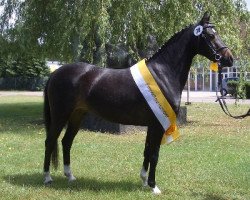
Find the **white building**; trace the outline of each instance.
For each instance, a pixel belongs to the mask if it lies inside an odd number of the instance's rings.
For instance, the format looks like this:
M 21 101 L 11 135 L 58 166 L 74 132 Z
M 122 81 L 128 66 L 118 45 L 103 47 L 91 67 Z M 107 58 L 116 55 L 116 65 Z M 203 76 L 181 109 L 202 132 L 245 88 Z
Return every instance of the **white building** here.
M 211 70 L 208 70 L 207 67 L 199 67 L 190 70 L 190 90 L 197 91 L 216 91 L 216 88 L 218 80 L 218 73 Z M 222 73 L 222 78 L 235 77 L 240 77 L 240 73 L 241 75 L 239 68 L 235 66 L 231 67 L 229 67 L 223 68 Z M 244 72 L 244 76 L 246 80 L 250 81 L 250 72 Z M 186 87 L 187 89 L 187 84 Z
M 47 61 L 47 64 L 50 70 L 50 72 L 52 72 L 56 70 L 57 69 L 63 65 L 59 62 L 57 61 Z

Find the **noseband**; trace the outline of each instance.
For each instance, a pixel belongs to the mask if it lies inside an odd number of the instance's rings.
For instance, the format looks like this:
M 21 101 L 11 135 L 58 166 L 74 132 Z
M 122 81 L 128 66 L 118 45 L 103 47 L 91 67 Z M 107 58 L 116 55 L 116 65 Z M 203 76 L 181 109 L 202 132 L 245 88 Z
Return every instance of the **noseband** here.
M 203 30 L 201 35 L 205 40 L 206 43 L 209 47 L 212 52 L 212 54 L 213 54 L 216 61 L 220 63 L 222 57 L 219 53 L 223 50 L 226 49 L 227 52 L 228 48 L 229 47 L 225 46 L 220 47 L 217 49 L 215 48 L 211 41 L 207 36 L 207 34 L 203 31 L 208 28 L 212 28 L 213 30 L 214 26 L 212 24 L 208 24 L 208 25 L 203 27 Z

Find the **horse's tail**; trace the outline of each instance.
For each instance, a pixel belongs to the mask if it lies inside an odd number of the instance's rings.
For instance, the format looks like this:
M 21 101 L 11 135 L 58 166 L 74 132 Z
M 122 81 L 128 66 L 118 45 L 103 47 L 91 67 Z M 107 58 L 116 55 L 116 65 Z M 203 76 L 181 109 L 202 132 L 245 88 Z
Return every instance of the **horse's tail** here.
M 50 111 L 50 107 L 48 97 L 48 86 L 49 80 L 48 80 L 45 86 L 44 93 L 44 120 L 46 133 L 47 139 L 48 137 L 49 131 L 51 122 Z
M 44 120 L 46 132 L 46 139 L 48 143 L 50 142 L 49 140 L 54 137 L 48 134 L 53 134 L 50 131 L 51 122 L 51 118 L 50 107 L 48 96 L 48 87 L 50 79 L 49 79 L 46 84 L 44 91 Z M 55 145 L 53 148 L 52 156 L 51 158 L 52 164 L 56 170 L 58 167 L 59 162 L 58 161 L 58 144 L 57 139 Z

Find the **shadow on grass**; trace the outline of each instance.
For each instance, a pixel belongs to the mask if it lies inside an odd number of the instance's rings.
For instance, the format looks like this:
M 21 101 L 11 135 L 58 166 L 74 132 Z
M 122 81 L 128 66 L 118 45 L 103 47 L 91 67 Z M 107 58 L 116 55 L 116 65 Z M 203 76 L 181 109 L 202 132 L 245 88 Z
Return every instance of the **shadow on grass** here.
M 28 114 L 32 113 L 33 114 L 42 111 L 43 105 L 43 103 L 39 102 L 23 102 L 19 103 L 0 103 L 0 109 L 1 111 L 5 111 L 7 116 L 11 116 L 20 115 L 28 113 Z
M 43 182 L 44 178 L 42 174 L 38 173 L 33 173 L 35 174 L 18 174 L 9 176 L 5 176 L 3 177 L 5 181 L 13 185 L 24 187 L 24 186 L 38 188 L 45 187 L 56 190 L 62 190 L 75 191 L 88 190 L 96 192 L 109 191 L 127 191 L 129 192 L 134 191 L 141 187 L 141 185 L 138 181 L 138 184 L 128 180 L 114 181 L 109 181 L 105 180 L 86 177 L 78 177 L 76 181 L 72 182 L 68 182 L 67 178 L 62 176 L 54 176 L 52 177 L 54 181 L 51 185 L 47 186 L 44 185 Z
M 205 198 L 203 199 L 206 200 L 228 200 L 228 198 L 217 195 L 211 194 L 207 194 Z
M 43 124 L 42 103 L 36 102 L 26 102 L 24 103 L 8 103 L 0 104 L 0 119 L 2 127 L 2 131 L 12 129 L 18 129 L 16 130 L 24 129 L 28 126 L 42 126 Z M 15 133 L 15 131 L 12 132 Z
M 222 193 L 221 195 L 217 194 L 213 194 L 209 193 L 205 194 L 201 193 L 192 193 L 194 197 L 198 198 L 198 197 L 204 200 L 227 200 L 231 198 L 225 197 Z
M 187 126 L 196 126 L 200 124 L 201 125 L 204 127 L 214 127 L 212 126 L 217 127 L 228 127 L 228 124 L 224 123 L 225 124 L 221 123 L 216 122 L 218 121 L 213 122 L 209 122 L 202 120 L 188 120 L 186 124 L 184 125 Z

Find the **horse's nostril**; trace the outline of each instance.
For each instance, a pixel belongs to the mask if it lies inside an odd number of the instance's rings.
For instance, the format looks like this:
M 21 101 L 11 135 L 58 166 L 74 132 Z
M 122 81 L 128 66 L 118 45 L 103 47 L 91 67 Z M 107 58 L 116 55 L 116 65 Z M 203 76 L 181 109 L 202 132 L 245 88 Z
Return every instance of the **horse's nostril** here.
M 229 60 L 231 64 L 232 67 L 233 63 L 234 60 L 232 56 L 231 57 L 230 55 Z
M 232 63 L 233 63 L 234 60 L 232 56 L 229 57 L 231 58 L 229 58 Z

